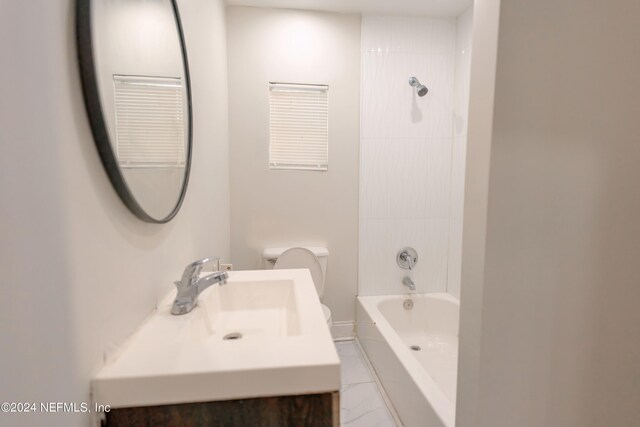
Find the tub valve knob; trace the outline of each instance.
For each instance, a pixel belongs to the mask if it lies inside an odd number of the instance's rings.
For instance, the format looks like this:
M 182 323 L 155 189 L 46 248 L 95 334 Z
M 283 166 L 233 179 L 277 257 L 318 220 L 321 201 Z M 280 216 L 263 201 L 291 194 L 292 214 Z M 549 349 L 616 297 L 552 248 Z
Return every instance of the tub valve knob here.
M 418 259 L 418 255 L 416 250 L 410 247 L 406 247 L 399 250 L 397 257 L 397 263 L 400 268 L 405 269 L 412 270 L 417 263 Z

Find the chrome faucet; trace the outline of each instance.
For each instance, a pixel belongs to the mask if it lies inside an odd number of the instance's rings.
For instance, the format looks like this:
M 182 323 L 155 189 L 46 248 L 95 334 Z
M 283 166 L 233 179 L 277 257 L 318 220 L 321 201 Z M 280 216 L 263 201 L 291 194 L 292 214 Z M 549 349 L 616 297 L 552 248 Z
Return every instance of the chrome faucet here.
M 415 291 L 416 289 L 416 287 L 413 281 L 410 277 L 406 276 L 402 281 L 403 285 L 409 288 L 410 290 Z
M 221 285 L 225 284 L 228 277 L 228 272 L 216 271 L 209 275 L 199 278 L 199 275 L 204 265 L 209 263 L 219 261 L 219 258 L 205 258 L 193 262 L 186 267 L 181 280 L 174 282 L 177 288 L 177 294 L 172 306 L 171 313 L 175 315 L 180 315 L 188 313 L 197 305 L 197 297 L 207 288 L 217 283 Z

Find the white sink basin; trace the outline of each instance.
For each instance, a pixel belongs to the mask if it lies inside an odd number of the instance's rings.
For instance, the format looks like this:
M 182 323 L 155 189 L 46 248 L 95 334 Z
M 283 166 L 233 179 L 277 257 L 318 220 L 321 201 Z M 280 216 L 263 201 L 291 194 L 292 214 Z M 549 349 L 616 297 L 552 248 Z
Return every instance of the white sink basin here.
M 340 369 L 339 360 L 308 270 L 261 270 L 231 272 L 226 286 L 213 286 L 202 293 L 195 309 L 188 314 L 177 316 L 169 314 L 175 293 L 167 296 L 158 309 L 125 344 L 117 357 L 105 366 L 92 381 L 93 400 L 114 408 L 272 396 L 330 392 L 340 390 Z
M 205 332 L 203 338 L 213 335 L 224 335 L 238 332 L 242 334 L 242 338 L 279 337 L 300 335 L 298 308 L 295 296 L 295 285 L 293 280 L 274 279 L 259 281 L 236 281 L 233 273 L 227 285 L 213 287 L 203 292 L 197 305 L 202 309 L 196 314 L 204 324 Z

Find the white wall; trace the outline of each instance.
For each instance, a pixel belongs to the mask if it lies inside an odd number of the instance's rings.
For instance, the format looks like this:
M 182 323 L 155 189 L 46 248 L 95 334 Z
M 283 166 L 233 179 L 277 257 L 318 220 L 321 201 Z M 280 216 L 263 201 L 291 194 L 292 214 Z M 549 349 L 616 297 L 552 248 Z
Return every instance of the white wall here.
M 330 252 L 325 288 L 324 301 L 332 311 L 333 321 L 353 321 L 355 317 L 355 300 L 357 277 L 359 82 L 360 17 L 356 15 L 233 7 L 227 8 L 229 50 L 229 88 L 230 96 L 232 259 L 237 269 L 256 269 L 262 267 L 261 253 L 265 247 L 297 245 L 326 246 Z M 274 170 L 268 169 L 269 120 L 268 81 L 329 84 L 329 167 L 327 172 Z
M 181 212 L 167 225 L 144 224 L 129 213 L 117 197 L 98 158 L 86 116 L 79 80 L 74 34 L 74 1 L 53 1 L 2 2 L 0 48 L 12 57 L 0 67 L 0 77 L 5 83 L 0 103 L 0 269 L 4 285 L 0 307 L 2 353 L 0 357 L 0 401 L 56 401 L 79 402 L 89 400 L 89 379 L 101 368 L 104 351 L 127 336 L 154 308 L 158 297 L 167 291 L 189 261 L 207 255 L 229 256 L 229 220 L 226 58 L 224 8 L 222 1 L 179 1 L 192 73 L 194 124 L 194 158 L 190 186 Z M 25 415 L 0 415 L 2 426 L 87 426 L 89 417 L 77 414 Z
M 483 289 L 485 258 L 487 212 L 494 100 L 500 0 L 475 0 L 474 5 L 472 31 L 472 42 L 473 48 L 471 57 L 467 155 L 465 163 L 465 182 L 461 285 L 461 301 L 458 364 L 458 375 L 456 415 L 456 421 L 459 426 L 475 426 L 480 396 L 480 355 L 482 343 Z
M 456 19 L 433 19 L 365 16 L 363 20 L 362 65 L 360 217 L 359 295 L 396 294 L 406 291 L 401 282 L 404 275 L 412 276 L 418 292 L 446 291 L 450 204 L 456 27 Z M 396 252 L 404 246 L 413 246 L 419 253 L 419 262 L 413 271 L 401 270 L 396 263 Z M 429 94 L 420 98 L 407 82 L 414 75 L 429 88 Z
M 471 7 L 461 14 L 456 21 L 455 75 L 454 80 L 454 104 L 453 137 L 451 173 L 450 226 L 449 230 L 448 269 L 447 291 L 459 299 L 460 294 L 462 243 L 462 226 L 464 203 L 465 162 L 467 146 L 468 115 L 469 103 L 469 86 L 471 59 L 471 42 L 473 18 L 473 8 Z
M 640 144 L 640 102 L 640 57 L 631 53 L 640 43 L 640 3 L 634 0 L 613 2 L 544 0 L 540 1 L 512 0 L 501 3 L 493 133 L 490 161 L 484 273 L 472 265 L 477 261 L 467 257 L 467 230 L 469 209 L 465 206 L 465 253 L 463 273 L 461 355 L 465 353 L 466 342 L 479 340 L 477 375 L 467 375 L 467 366 L 461 366 L 458 426 L 532 426 L 587 427 L 640 425 L 640 265 L 637 258 L 640 251 Z M 472 72 L 469 148 L 474 146 L 474 104 L 476 85 Z M 471 69 L 476 68 L 476 38 Z M 470 152 L 468 164 L 477 163 Z M 464 314 L 467 306 L 476 317 Z M 482 311 L 474 309 L 481 300 Z

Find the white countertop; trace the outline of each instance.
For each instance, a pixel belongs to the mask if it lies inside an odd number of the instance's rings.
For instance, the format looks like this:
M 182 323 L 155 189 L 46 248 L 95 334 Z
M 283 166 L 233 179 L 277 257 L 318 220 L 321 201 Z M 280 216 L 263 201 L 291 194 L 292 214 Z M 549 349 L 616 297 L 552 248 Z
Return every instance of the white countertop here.
M 308 269 L 286 270 L 232 271 L 225 287 L 214 286 L 202 292 L 198 305 L 188 314 L 177 316 L 169 314 L 176 292 L 169 293 L 154 313 L 124 345 L 119 355 L 101 369 L 92 381 L 93 401 L 113 408 L 224 400 L 338 391 L 340 387 L 340 363 Z M 228 332 L 241 332 L 244 338 L 237 340 L 222 340 Z

